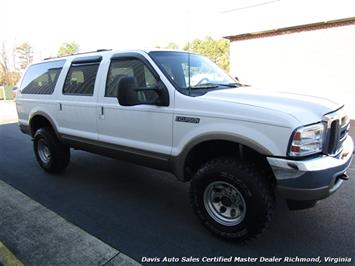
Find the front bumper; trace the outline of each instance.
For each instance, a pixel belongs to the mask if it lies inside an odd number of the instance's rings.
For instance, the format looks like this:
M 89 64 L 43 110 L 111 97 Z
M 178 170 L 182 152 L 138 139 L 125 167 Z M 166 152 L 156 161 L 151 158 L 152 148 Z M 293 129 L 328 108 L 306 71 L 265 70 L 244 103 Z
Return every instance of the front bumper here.
M 279 158 L 269 157 L 267 159 L 273 170 L 277 183 L 277 190 L 282 197 L 288 200 L 306 201 L 319 200 L 327 197 L 339 189 L 343 182 L 344 174 L 349 167 L 351 163 L 354 151 L 354 145 L 351 137 L 347 137 L 343 144 L 343 149 L 341 153 L 335 157 L 327 156 L 323 156 L 307 160 L 298 161 Z

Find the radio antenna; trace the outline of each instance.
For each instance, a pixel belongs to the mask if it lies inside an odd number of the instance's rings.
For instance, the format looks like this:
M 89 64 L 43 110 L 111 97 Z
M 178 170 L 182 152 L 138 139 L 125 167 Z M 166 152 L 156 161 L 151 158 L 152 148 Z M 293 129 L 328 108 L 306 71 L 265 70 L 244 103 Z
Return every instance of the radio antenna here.
M 190 43 L 188 40 L 188 81 L 189 95 L 191 95 L 191 81 L 190 83 L 191 77 L 190 62 Z
M 190 58 L 190 12 L 191 11 L 187 10 L 187 28 L 188 42 L 187 46 L 188 46 L 188 78 L 188 83 L 189 95 L 191 95 L 191 75 Z

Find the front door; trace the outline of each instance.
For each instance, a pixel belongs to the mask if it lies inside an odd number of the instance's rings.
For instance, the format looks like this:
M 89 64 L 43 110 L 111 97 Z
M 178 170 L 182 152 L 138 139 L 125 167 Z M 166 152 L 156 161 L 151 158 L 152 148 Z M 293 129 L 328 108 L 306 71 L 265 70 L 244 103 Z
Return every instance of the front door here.
M 166 159 L 171 154 L 172 142 L 173 104 L 171 100 L 169 106 L 158 106 L 156 103 L 156 95 L 151 90 L 144 91 L 144 88 L 148 89 L 156 86 L 158 81 L 157 74 L 148 61 L 142 54 L 131 54 L 128 56 L 119 56 L 110 60 L 106 65 L 108 72 L 104 90 L 100 90 L 98 110 L 100 114 L 98 121 L 99 141 L 116 145 L 116 148 L 127 151 L 132 154 L 154 156 Z M 117 97 L 120 80 L 128 77 L 133 78 L 141 90 L 137 94 L 137 104 L 132 106 L 123 106 L 119 104 Z

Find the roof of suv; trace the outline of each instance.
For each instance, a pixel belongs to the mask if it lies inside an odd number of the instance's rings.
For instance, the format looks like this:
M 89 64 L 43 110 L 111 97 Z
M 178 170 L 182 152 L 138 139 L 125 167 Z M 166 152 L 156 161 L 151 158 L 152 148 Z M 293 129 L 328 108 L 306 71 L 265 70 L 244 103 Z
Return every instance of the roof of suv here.
M 65 56 L 51 57 L 43 59 L 46 61 L 49 61 L 61 59 L 71 59 L 77 57 L 93 56 L 97 55 L 108 54 L 112 54 L 130 52 L 143 52 L 147 53 L 155 51 L 176 52 L 188 52 L 186 51 L 174 49 L 151 48 L 145 48 L 147 49 L 139 49 L 119 50 L 105 49 L 101 49 L 94 51 L 86 52 L 73 54 Z

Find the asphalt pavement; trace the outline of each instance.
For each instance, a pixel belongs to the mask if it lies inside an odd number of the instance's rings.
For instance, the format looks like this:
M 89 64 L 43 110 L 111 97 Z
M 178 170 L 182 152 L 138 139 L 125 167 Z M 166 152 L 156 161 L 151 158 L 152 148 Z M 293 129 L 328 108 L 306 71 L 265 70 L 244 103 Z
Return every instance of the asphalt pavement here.
M 180 183 L 170 174 L 80 151 L 72 151 L 71 163 L 63 175 L 51 175 L 42 171 L 35 160 L 30 137 L 21 133 L 16 123 L 0 125 L 0 179 L 61 216 L 65 219 L 116 249 L 141 262 L 143 257 L 185 257 L 223 256 L 258 257 L 287 256 L 310 257 L 347 257 L 355 259 L 355 212 L 354 208 L 355 174 L 355 166 L 354 161 L 348 172 L 351 179 L 344 184 L 337 193 L 319 203 L 315 208 L 299 211 L 288 211 L 285 202 L 279 199 L 270 228 L 256 240 L 245 244 L 239 244 L 223 241 L 212 236 L 198 221 L 191 210 L 188 199 L 189 184 Z

